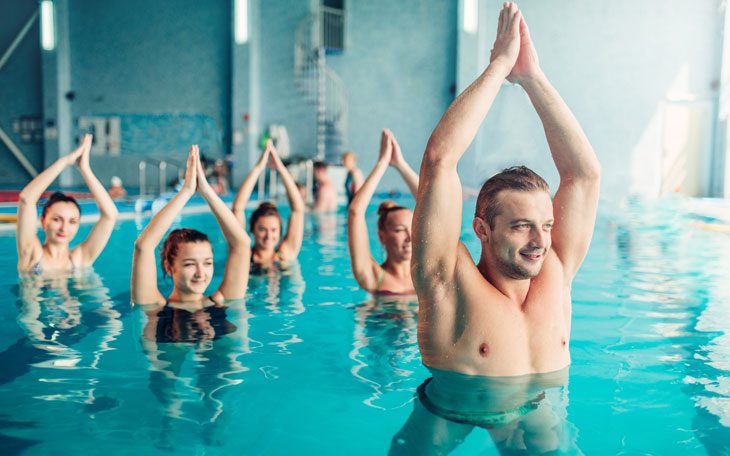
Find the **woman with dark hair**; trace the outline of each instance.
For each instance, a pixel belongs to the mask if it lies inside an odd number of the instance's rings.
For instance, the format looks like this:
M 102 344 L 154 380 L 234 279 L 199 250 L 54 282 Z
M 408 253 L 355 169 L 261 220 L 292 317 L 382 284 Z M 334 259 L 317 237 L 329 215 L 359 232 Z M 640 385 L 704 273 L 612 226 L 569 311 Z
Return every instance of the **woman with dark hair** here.
M 377 186 L 389 165 L 396 168 L 415 197 L 418 187 L 419 177 L 403 158 L 400 147 L 391 132 L 386 129 L 382 131 L 379 158 L 374 168 L 352 200 L 348 212 L 348 242 L 353 273 L 359 285 L 364 289 L 374 294 L 405 295 L 415 294 L 410 272 L 411 250 L 411 223 L 413 214 L 411 210 L 392 201 L 384 201 L 378 209 L 378 237 L 386 252 L 386 259 L 382 264 L 378 264 L 371 254 L 367 227 L 365 219 L 365 213 Z
M 250 258 L 250 240 L 231 212 L 216 194 L 207 181 L 200 162 L 198 146 L 193 144 L 189 153 L 184 183 L 179 191 L 151 220 L 135 242 L 132 270 L 131 289 L 132 301 L 137 304 L 163 306 L 168 303 L 182 303 L 191 310 L 213 305 L 224 308 L 223 301 L 243 298 L 246 291 Z M 154 250 L 188 200 L 195 194 L 196 190 L 207 202 L 221 229 L 228 246 L 228 255 L 222 281 L 218 289 L 206 298 L 205 292 L 213 276 L 213 254 L 211 244 L 207 236 L 199 231 L 186 228 L 173 230 L 164 241 L 161 253 L 161 267 L 173 280 L 173 291 L 167 299 L 161 294 L 157 286 L 157 272 Z
M 78 148 L 71 153 L 62 157 L 32 180 L 21 192 L 19 196 L 16 233 L 18 257 L 18 272 L 40 274 L 46 271 L 72 271 L 92 265 L 104 248 L 111 234 L 118 214 L 118 210 L 104 187 L 91 170 L 89 158 L 93 135 L 86 134 Z M 37 235 L 37 203 L 43 193 L 68 165 L 76 164 L 99 209 L 100 217 L 84 242 L 71 249 L 69 245 L 78 230 L 80 221 L 80 208 L 75 199 L 60 192 L 55 193 L 47 200 L 40 217 L 41 227 L 46 235 L 42 245 Z
M 294 180 L 281 160 L 271 140 L 268 140 L 260 159 L 240 186 L 233 203 L 233 213 L 242 225 L 245 225 L 244 210 L 249 200 L 255 184 L 259 176 L 268 164 L 278 172 L 284 185 L 291 210 L 286 234 L 280 244 L 282 224 L 282 218 L 276 205 L 270 202 L 262 202 L 251 215 L 249 222 L 249 226 L 254 242 L 251 261 L 257 265 L 270 266 L 276 262 L 294 260 L 298 255 L 303 241 L 305 203 Z

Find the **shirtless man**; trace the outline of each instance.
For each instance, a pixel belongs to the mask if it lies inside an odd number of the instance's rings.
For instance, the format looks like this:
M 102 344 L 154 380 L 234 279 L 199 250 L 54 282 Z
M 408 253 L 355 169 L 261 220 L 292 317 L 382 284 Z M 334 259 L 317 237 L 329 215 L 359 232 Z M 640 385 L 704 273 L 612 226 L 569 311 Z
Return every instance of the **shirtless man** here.
M 437 390 L 442 378 L 451 374 L 492 377 L 521 376 L 523 401 L 537 392 L 528 376 L 563 371 L 570 363 L 569 344 L 571 321 L 571 283 L 586 254 L 593 233 L 599 193 L 600 165 L 576 119 L 541 70 L 525 20 L 514 3 L 505 3 L 499 18 L 497 34 L 488 67 L 450 106 L 429 139 L 422 163 L 416 207 L 413 219 L 413 244 L 412 275 L 419 302 L 419 346 L 424 364 L 433 372 L 433 381 L 419 389 L 419 397 L 426 397 L 436 408 L 420 401 L 401 434 L 414 427 L 437 429 L 436 418 L 418 419 L 419 409 L 452 409 L 451 400 Z M 480 260 L 475 265 L 466 247 L 459 241 L 462 216 L 462 191 L 456 165 L 474 137 L 505 79 L 525 89 L 543 124 L 551 154 L 560 175 L 560 184 L 552 202 L 545 181 L 525 167 L 510 168 L 490 178 L 480 190 L 473 227 L 481 243 Z M 455 421 L 448 416 L 440 415 L 450 421 L 440 424 L 449 436 L 434 437 L 431 443 L 447 450 L 471 430 L 466 425 L 490 427 L 488 418 Z M 498 413 L 507 425 L 507 416 L 518 416 L 539 405 L 488 401 L 481 404 L 479 395 L 464 398 L 471 412 L 482 407 Z M 509 440 L 504 433 L 510 430 L 504 427 L 491 432 L 496 444 Z M 541 434 L 544 442 L 557 439 Z M 540 433 L 550 427 L 542 421 Z M 526 433 L 521 447 L 529 446 Z M 539 449 L 550 449 L 553 444 L 546 444 Z
M 327 165 L 323 162 L 316 162 L 314 165 L 314 177 L 316 184 L 315 203 L 313 208 L 314 212 L 329 212 L 337 210 L 337 197 L 335 188 L 327 173 Z

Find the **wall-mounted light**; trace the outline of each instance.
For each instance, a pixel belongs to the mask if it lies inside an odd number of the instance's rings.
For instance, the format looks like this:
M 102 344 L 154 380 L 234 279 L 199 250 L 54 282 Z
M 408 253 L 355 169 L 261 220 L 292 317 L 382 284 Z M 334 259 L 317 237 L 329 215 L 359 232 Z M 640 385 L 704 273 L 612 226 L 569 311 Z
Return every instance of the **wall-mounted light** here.
M 478 0 L 463 0 L 463 28 L 465 32 L 473 34 L 477 33 L 478 27 Z
M 248 40 L 248 0 L 235 0 L 235 8 L 234 13 L 235 23 L 234 36 L 236 44 L 245 44 Z
M 55 14 L 53 1 L 49 0 L 41 0 L 41 40 L 42 48 L 47 51 L 52 51 L 55 47 Z

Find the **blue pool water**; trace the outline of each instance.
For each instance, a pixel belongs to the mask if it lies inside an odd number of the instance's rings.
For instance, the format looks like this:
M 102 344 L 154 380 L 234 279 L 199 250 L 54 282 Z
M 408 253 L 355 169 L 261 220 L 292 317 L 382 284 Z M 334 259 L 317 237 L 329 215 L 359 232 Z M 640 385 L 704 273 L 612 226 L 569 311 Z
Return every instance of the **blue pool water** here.
M 417 302 L 377 302 L 357 287 L 349 267 L 344 213 L 322 216 L 308 215 L 304 244 L 298 268 L 251 278 L 246 303 L 231 307 L 224 317 L 228 335 L 194 343 L 155 343 L 144 337 L 148 330 L 145 313 L 129 305 L 128 285 L 133 241 L 147 222 L 144 218 L 120 222 L 93 272 L 78 277 L 20 281 L 15 271 L 15 241 L 13 233 L 0 233 L 0 253 L 4 261 L 0 278 L 0 436 L 0 454 L 222 454 L 335 454 L 362 455 L 387 454 L 392 440 L 400 445 L 412 443 L 408 439 L 436 440 L 439 435 L 399 434 L 414 410 L 414 391 L 430 374 L 421 364 L 417 346 Z M 557 409 L 551 416 L 560 432 L 560 450 L 568 454 L 730 455 L 730 234 L 701 228 L 693 201 L 671 199 L 653 203 L 639 203 L 600 213 L 590 252 L 573 286 L 572 365 L 563 384 L 549 392 Z M 221 277 L 225 248 L 211 214 L 185 216 L 179 223 L 210 233 L 217 254 L 214 286 Z M 475 427 L 457 442 L 453 454 L 497 454 L 488 431 Z M 469 228 L 474 201 L 466 201 L 463 238 L 474 255 L 478 246 Z M 374 227 L 376 201 L 371 208 L 369 226 Z M 373 252 L 380 256 L 381 248 L 372 235 Z M 83 226 L 80 240 L 91 227 Z

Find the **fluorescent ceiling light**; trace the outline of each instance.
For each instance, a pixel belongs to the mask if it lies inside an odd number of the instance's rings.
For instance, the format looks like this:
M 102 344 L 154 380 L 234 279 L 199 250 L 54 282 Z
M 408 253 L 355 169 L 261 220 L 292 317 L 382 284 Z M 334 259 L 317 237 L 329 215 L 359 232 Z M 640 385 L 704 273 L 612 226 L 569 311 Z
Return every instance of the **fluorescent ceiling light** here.
M 235 0 L 235 9 L 234 13 L 235 17 L 235 42 L 238 44 L 245 44 L 248 40 L 248 0 Z
M 473 34 L 477 33 L 478 25 L 478 0 L 463 0 L 463 28 L 465 32 Z
M 52 51 L 55 47 L 55 30 L 54 5 L 51 0 L 43 0 L 41 3 L 41 40 L 42 48 L 47 51 Z

